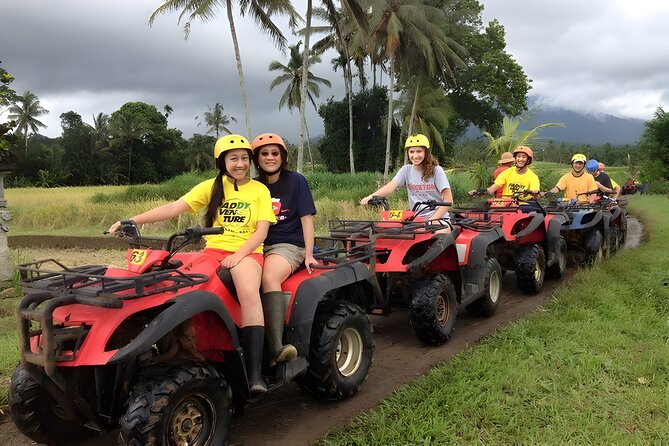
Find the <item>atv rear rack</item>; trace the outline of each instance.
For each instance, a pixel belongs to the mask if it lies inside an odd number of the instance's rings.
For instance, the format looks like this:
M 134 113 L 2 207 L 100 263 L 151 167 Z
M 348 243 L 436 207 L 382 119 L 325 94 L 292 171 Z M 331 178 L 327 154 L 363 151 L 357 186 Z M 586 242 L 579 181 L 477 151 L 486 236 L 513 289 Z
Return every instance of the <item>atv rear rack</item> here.
M 98 265 L 91 265 L 74 268 L 69 268 L 54 259 L 47 259 L 16 266 L 19 272 L 22 287 L 27 290 L 36 290 L 49 291 L 58 295 L 73 294 L 77 296 L 78 303 L 103 307 L 119 308 L 123 305 L 121 301 L 171 291 L 204 283 L 209 279 L 207 274 L 187 274 L 175 269 L 155 271 L 133 276 L 123 277 L 105 276 L 106 267 Z M 51 265 L 53 269 L 44 268 L 45 265 Z

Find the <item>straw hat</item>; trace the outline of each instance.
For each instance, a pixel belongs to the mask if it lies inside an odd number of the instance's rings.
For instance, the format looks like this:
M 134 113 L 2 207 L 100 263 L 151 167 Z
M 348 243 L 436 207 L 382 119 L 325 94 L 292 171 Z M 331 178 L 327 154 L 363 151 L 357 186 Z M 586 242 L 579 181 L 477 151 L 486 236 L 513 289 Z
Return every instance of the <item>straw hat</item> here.
M 503 152 L 500 159 L 498 162 L 498 164 L 503 164 L 510 163 L 514 162 L 514 158 L 511 152 Z

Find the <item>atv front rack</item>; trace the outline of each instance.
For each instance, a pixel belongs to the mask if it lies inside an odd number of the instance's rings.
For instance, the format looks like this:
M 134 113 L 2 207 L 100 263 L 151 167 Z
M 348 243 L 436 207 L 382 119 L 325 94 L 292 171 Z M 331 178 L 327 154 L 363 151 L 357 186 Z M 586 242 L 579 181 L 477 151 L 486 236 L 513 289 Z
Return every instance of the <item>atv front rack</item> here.
M 319 251 L 314 253 L 314 258 L 322 262 L 322 265 L 312 265 L 312 267 L 319 269 L 332 269 L 341 267 L 358 262 L 367 262 L 375 255 L 374 250 L 374 243 L 368 240 L 345 239 L 333 237 L 316 237 L 316 241 L 321 247 Z
M 417 233 L 432 233 L 451 226 L 447 220 L 414 221 L 375 221 L 353 220 L 344 220 L 336 219 L 329 221 L 329 230 L 332 237 L 336 239 L 363 238 L 371 239 L 373 234 L 378 238 L 412 238 Z
M 175 269 L 155 271 L 133 276 L 121 277 L 103 275 L 107 268 L 99 265 L 92 265 L 74 268 L 69 268 L 54 259 L 47 259 L 16 266 L 19 272 L 22 287 L 27 290 L 41 290 L 59 294 L 73 294 L 77 296 L 75 300 L 88 305 L 111 308 L 120 308 L 123 300 L 131 299 L 180 289 L 207 282 L 209 278 L 208 275 L 195 273 L 187 274 Z M 44 265 L 49 265 L 52 269 L 46 269 Z

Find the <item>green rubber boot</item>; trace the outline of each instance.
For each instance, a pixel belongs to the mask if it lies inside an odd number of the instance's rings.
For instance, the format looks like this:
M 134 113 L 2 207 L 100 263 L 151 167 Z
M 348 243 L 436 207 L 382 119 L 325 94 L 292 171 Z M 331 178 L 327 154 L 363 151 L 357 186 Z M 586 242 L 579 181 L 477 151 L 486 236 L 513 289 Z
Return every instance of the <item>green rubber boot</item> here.
M 287 306 L 290 298 L 290 293 L 276 291 L 272 292 L 264 293 L 261 298 L 265 322 L 267 340 L 271 361 L 269 366 L 273 366 L 279 363 L 289 361 L 297 357 L 297 349 L 291 344 L 283 345 L 283 339 L 284 323 Z

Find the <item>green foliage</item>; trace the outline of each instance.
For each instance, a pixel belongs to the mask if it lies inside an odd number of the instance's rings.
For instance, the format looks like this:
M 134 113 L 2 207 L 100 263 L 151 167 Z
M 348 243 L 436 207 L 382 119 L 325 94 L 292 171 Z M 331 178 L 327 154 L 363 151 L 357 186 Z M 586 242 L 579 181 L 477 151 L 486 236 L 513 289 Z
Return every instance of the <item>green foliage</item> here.
M 642 164 L 642 178 L 646 181 L 669 180 L 669 115 L 664 111 L 662 107 L 658 107 L 652 120 L 647 122 L 640 142 L 640 146 L 644 161 Z
M 385 149 L 385 115 L 387 111 L 387 92 L 385 88 L 376 86 L 368 90 L 362 91 L 353 96 L 353 119 L 355 140 L 353 148 L 356 170 L 367 171 L 382 171 L 384 165 Z M 348 121 L 348 104 L 346 100 L 336 101 L 332 98 L 319 107 L 319 114 L 324 120 L 324 135 L 318 146 L 322 159 L 329 171 L 334 172 L 349 172 L 348 149 Z M 393 134 L 392 147 L 399 147 L 399 131 L 398 127 L 393 127 Z M 398 152 L 394 152 L 392 159 L 396 158 Z
M 96 193 L 91 200 L 94 203 L 119 203 L 142 202 L 154 200 L 159 200 L 172 201 L 177 200 L 197 184 L 209 178 L 215 177 L 216 173 L 212 171 L 202 173 L 193 172 L 185 173 L 158 184 L 146 184 L 132 185 L 125 188 L 120 191 L 109 194 L 105 193 Z

